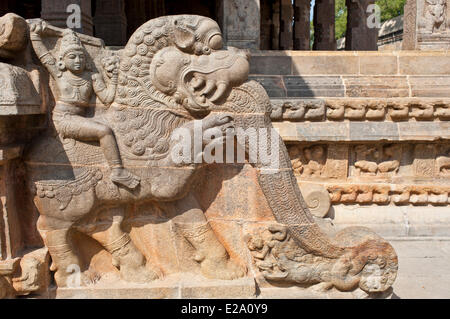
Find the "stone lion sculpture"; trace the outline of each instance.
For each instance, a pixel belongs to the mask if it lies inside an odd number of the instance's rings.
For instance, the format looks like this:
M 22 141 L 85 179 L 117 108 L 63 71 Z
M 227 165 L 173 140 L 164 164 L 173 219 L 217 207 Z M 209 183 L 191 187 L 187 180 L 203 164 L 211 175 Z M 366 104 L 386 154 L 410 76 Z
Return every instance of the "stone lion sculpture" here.
M 57 72 L 70 72 L 71 85 L 59 86 L 55 98 L 58 102 L 64 97 L 64 111 L 53 112 L 54 127 L 47 135 L 38 137 L 26 154 L 26 163 L 32 188 L 36 191 L 34 201 L 40 213 L 37 227 L 51 256 L 56 285 L 63 287 L 67 284 L 68 267 L 79 262 L 78 249 L 72 239 L 75 232 L 87 233 L 111 254 L 113 265 L 118 268 L 123 279 L 128 281 L 147 282 L 160 277 L 157 267 L 140 252 L 122 226 L 126 212 L 132 205 L 149 202 L 163 203 L 177 201 L 173 219 L 195 251 L 195 259 L 205 277 L 232 280 L 246 275 L 246 267 L 232 259 L 209 225 L 195 196 L 192 181 L 204 163 L 177 163 L 171 158 L 176 144 L 170 137 L 176 129 L 182 128 L 193 133 L 198 122 L 203 130 L 217 128 L 224 132 L 233 128 L 271 129 L 271 105 L 267 93 L 257 82 L 248 81 L 249 65 L 247 52 L 233 48 L 222 50 L 222 35 L 217 23 L 206 17 L 183 15 L 157 18 L 149 21 L 136 30 L 125 47 L 114 59 L 104 60 L 96 72 L 88 70 L 88 65 L 81 60 L 90 57 L 73 34 L 71 42 L 77 43 L 73 56 L 65 57 L 70 51 L 62 45 L 59 59 L 44 51 L 42 39 L 54 28 L 40 20 L 29 21 L 33 45 L 38 56 L 47 68 L 54 68 Z M 258 172 L 259 184 L 278 223 L 283 225 L 289 234 L 290 251 L 297 249 L 312 258 L 288 259 L 291 275 L 282 277 L 307 285 L 325 281 L 346 292 L 359 287 L 367 292 L 387 290 L 392 284 L 396 276 L 397 258 L 394 250 L 387 242 L 368 231 L 347 232 L 334 240 L 323 233 L 308 210 L 295 179 L 287 151 L 280 137 L 270 138 L 267 147 L 273 142 L 278 142 L 279 167 L 272 169 L 259 160 L 252 164 Z M 85 124 L 84 106 L 89 106 L 87 94 L 94 94 L 108 107 L 90 116 L 90 122 L 99 130 L 92 133 L 89 125 L 77 125 L 76 117 Z M 114 163 L 131 174 L 132 178 L 124 182 L 114 180 L 111 170 L 116 166 L 108 161 L 108 151 L 104 146 L 119 148 L 120 160 Z M 314 257 L 318 257 L 328 272 L 326 276 L 296 276 L 293 268 L 302 266 L 314 271 Z M 100 232 L 83 228 L 83 224 L 97 220 L 101 213 L 107 215 L 108 223 L 99 223 Z M 370 285 L 365 279 L 375 263 L 380 279 L 376 285 Z M 101 143 L 104 136 L 114 137 L 115 141 Z M 192 148 L 192 158 L 199 156 L 202 151 Z M 248 153 L 257 146 L 241 145 Z M 71 62 L 75 71 L 67 70 Z M 80 103 L 85 93 L 85 104 Z M 58 83 L 58 74 L 52 79 Z

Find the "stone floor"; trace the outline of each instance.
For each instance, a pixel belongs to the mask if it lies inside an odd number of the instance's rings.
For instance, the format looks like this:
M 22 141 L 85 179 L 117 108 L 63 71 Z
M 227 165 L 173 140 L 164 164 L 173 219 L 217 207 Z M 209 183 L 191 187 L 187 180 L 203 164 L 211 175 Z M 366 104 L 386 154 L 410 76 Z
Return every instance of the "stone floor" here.
M 397 252 L 399 259 L 399 269 L 398 276 L 394 285 L 394 298 L 408 299 L 409 298 L 431 298 L 446 299 L 450 298 L 450 237 L 446 238 L 441 238 L 431 237 L 429 238 L 407 238 L 403 239 L 395 238 L 387 238 Z

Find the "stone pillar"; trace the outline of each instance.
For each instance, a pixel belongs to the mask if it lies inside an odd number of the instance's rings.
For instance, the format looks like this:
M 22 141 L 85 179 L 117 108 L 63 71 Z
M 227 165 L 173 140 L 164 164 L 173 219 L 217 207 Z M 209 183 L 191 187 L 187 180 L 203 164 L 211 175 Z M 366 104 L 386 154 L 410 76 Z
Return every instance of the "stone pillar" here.
M 260 45 L 260 50 L 270 50 L 272 47 L 272 30 L 273 26 L 272 15 L 272 2 L 269 0 L 261 0 L 260 2 L 261 6 L 260 10 L 261 18 L 261 22 Z
M 223 0 L 222 12 L 218 15 L 223 18 L 222 25 L 222 29 L 224 37 L 224 41 L 226 45 L 241 48 L 260 49 L 260 0 Z
M 374 12 L 368 11 L 368 6 L 374 4 L 376 0 L 346 0 L 346 5 L 348 10 L 345 49 L 348 50 L 373 51 L 377 51 L 378 47 L 377 43 L 378 37 L 379 26 L 376 25 L 376 20 L 370 16 L 374 14 Z
M 446 50 L 450 49 L 450 0 L 427 1 L 421 0 L 407 0 L 405 7 L 404 24 L 404 37 L 402 48 L 406 50 Z
M 414 50 L 416 47 L 416 32 L 417 10 L 417 5 L 416 0 L 406 0 L 404 11 L 403 35 L 402 48 L 404 50 Z
M 294 41 L 293 45 L 295 50 L 310 50 L 310 18 L 311 0 L 294 0 Z
M 294 14 L 293 9 L 292 0 L 281 0 L 281 10 L 280 33 L 280 50 L 293 50 L 293 16 Z
M 336 50 L 335 29 L 335 0 L 316 0 L 314 8 L 314 39 L 313 50 Z
M 275 50 L 279 50 L 280 46 L 280 22 L 281 4 L 281 0 L 275 0 L 272 4 L 272 19 L 273 23 L 272 32 L 272 49 Z
M 62 28 L 68 28 L 67 21 L 69 17 L 77 11 L 67 11 L 69 5 L 77 5 L 80 9 L 80 28 L 74 28 L 75 31 L 89 35 L 93 35 L 93 22 L 91 14 L 91 0 L 42 0 L 41 18 L 53 25 Z
M 103 39 L 106 45 L 113 46 L 122 46 L 126 44 L 127 40 L 127 22 L 125 14 L 125 5 L 124 0 L 96 0 L 96 10 L 94 19 L 95 31 L 95 36 Z

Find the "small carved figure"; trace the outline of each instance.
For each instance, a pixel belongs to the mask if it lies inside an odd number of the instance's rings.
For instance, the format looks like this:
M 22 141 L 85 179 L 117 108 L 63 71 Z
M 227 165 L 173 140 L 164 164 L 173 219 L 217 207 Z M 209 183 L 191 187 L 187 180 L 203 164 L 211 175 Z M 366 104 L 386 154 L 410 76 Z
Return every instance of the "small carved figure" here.
M 443 147 L 443 149 L 440 156 L 437 157 L 436 161 L 438 168 L 439 174 L 443 176 L 447 176 L 450 175 L 450 147 Z
M 294 121 L 298 121 L 302 120 L 305 114 L 305 104 L 300 101 L 301 102 L 296 102 L 294 103 L 288 102 L 284 104 L 284 110 L 283 119 L 285 120 Z
M 391 101 L 387 103 L 387 105 L 389 112 L 388 112 L 392 120 L 395 121 L 404 120 L 408 118 L 409 114 L 409 104 L 404 102 L 398 101 Z
M 309 148 L 304 148 L 304 155 L 307 162 L 304 169 L 304 175 L 309 176 L 316 177 L 320 177 L 323 168 L 325 164 L 325 150 L 323 146 L 319 145 L 316 145 Z
M 355 100 L 357 101 L 348 101 L 345 106 L 345 118 L 354 120 L 357 119 L 359 120 L 364 118 L 366 111 L 366 107 L 361 101 Z
M 446 27 L 446 0 L 425 0 L 424 7 L 424 13 L 419 25 L 427 33 L 435 33 L 436 31 L 440 32 L 445 31 Z
M 382 101 L 375 100 L 375 101 L 370 100 L 366 102 L 367 111 L 365 115 L 367 120 L 383 120 L 385 115 L 386 106 L 386 102 Z
M 383 162 L 379 164 L 378 165 L 378 171 L 381 173 L 398 172 L 399 167 L 401 162 L 397 159 L 400 157 L 401 148 L 399 146 L 395 145 L 385 145 L 383 148 Z
M 300 146 L 294 145 L 290 147 L 289 148 L 289 154 L 294 173 L 298 175 L 301 175 L 303 171 L 304 167 L 301 158 L 301 151 L 299 147 Z
M 377 146 L 375 147 L 371 147 L 364 145 L 360 145 L 355 148 L 356 154 L 356 161 L 354 165 L 356 169 L 356 174 L 359 175 L 363 174 L 367 175 L 376 176 L 380 174 L 391 173 L 395 173 L 399 170 L 400 163 L 399 159 L 401 150 L 399 146 L 395 145 L 386 145 L 381 148 Z
M 323 145 L 316 145 L 308 147 L 301 149 L 298 145 L 294 145 L 289 148 L 289 154 L 293 168 L 293 169 L 296 174 L 308 177 L 320 177 L 326 161 L 326 151 Z
M 380 157 L 379 150 L 375 147 L 368 147 L 364 145 L 360 145 L 355 148 L 357 160 L 354 165 L 357 170 L 357 174 L 364 173 L 371 175 L 376 175 L 377 170 L 378 166 L 377 161 Z
M 85 50 L 75 32 L 67 28 L 61 40 L 58 62 L 52 55 L 43 42 L 41 36 L 45 36 L 46 23 L 39 19 L 30 25 L 30 35 L 34 50 L 55 81 L 59 92 L 56 104 L 53 111 L 53 122 L 58 133 L 64 138 L 71 138 L 83 141 L 99 141 L 100 145 L 112 171 L 110 176 L 112 181 L 132 189 L 139 185 L 140 179 L 124 168 L 116 141 L 112 129 L 106 125 L 85 117 L 85 108 L 89 103 L 93 91 L 105 105 L 109 105 L 113 102 L 117 85 L 118 71 L 118 59 L 111 57 L 102 60 L 106 73 L 110 78 L 109 84 L 105 83 L 101 74 L 89 72 L 86 68 L 86 57 Z
M 70 265 L 83 265 L 81 246 L 74 235 L 80 232 L 90 236 L 112 256 L 112 266 L 116 267 L 122 279 L 134 282 L 147 282 L 161 277 L 166 269 L 153 266 L 153 254 L 145 255 L 140 251 L 145 241 L 138 233 L 132 237 L 123 229 L 124 221 L 132 207 L 156 205 L 170 217 L 174 230 L 190 244 L 193 258 L 199 265 L 198 269 L 205 277 L 230 280 L 245 276 L 247 268 L 233 258 L 215 234 L 196 195 L 198 188 L 195 182 L 204 163 L 175 163 L 171 155 L 179 145 L 169 138 L 176 128 L 186 129 L 189 136 L 194 136 L 195 119 L 201 119 L 202 129 L 218 128 L 222 131 L 231 126 L 244 129 L 253 128 L 273 129 L 268 115 L 271 109 L 269 97 L 261 85 L 253 81 L 246 82 L 249 71 L 248 55 L 242 51 L 232 49 L 222 50 L 222 37 L 217 23 L 208 18 L 193 16 L 169 16 L 150 20 L 135 31 L 121 54 L 117 93 L 114 98 L 114 104 L 104 113 L 110 119 L 125 163 L 141 163 L 132 171 L 141 177 L 140 186 L 133 194 L 127 188 L 117 188 L 116 194 L 110 191 L 109 182 L 104 179 L 104 158 L 99 147 L 86 143 L 67 143 L 54 136 L 44 136 L 31 145 L 24 157 L 31 186 L 35 195 L 33 199 L 40 214 L 37 227 L 51 256 L 55 281 L 58 287 L 67 286 Z M 385 291 L 393 284 L 397 269 L 397 258 L 394 250 L 387 242 L 369 232 L 351 229 L 344 231 L 340 238 L 329 238 L 315 222 L 296 182 L 284 143 L 279 136 L 279 169 L 267 175 L 263 162 L 252 163 L 256 170 L 258 183 L 276 220 L 281 226 L 269 228 L 268 254 L 258 239 L 253 245 L 265 261 L 271 254 L 276 262 L 272 264 L 259 264 L 274 269 L 268 277 L 299 283 L 303 285 L 325 282 L 346 291 L 359 287 L 368 292 Z M 78 86 L 78 90 L 57 83 L 64 97 L 74 97 L 75 107 L 80 108 L 80 102 L 88 98 L 92 80 L 89 72 L 81 72 L 80 55 L 74 54 L 75 65 L 88 84 Z M 319 175 L 325 163 L 327 147 L 318 145 L 310 147 L 302 156 L 307 158 L 309 173 Z M 34 24 L 31 28 L 35 50 L 41 58 L 55 62 L 42 45 Z M 141 152 L 142 140 L 155 140 L 160 137 L 168 142 L 156 152 Z M 45 64 L 53 71 L 56 82 L 75 74 L 63 72 L 53 64 Z M 374 263 L 379 284 L 373 285 L 367 281 L 373 273 Z M 204 145 L 198 150 L 188 144 L 194 159 L 202 152 Z M 92 219 L 96 227 L 83 227 Z M 58 167 L 57 173 L 47 167 Z M 175 260 L 181 264 L 184 258 Z M 74 163 L 82 164 L 80 169 Z
M 331 120 L 342 120 L 344 116 L 345 112 L 345 106 L 343 101 L 337 100 L 336 101 L 330 100 L 331 101 L 327 101 L 327 118 Z
M 411 113 L 410 111 L 410 116 L 415 118 L 418 120 L 428 120 L 433 118 L 434 114 L 434 108 L 433 104 L 429 103 L 410 103 Z
M 307 110 L 305 115 L 305 119 L 313 121 L 314 120 L 321 120 L 324 118 L 325 114 L 325 102 L 323 101 L 318 101 L 310 100 L 312 101 L 307 101 L 305 106 Z

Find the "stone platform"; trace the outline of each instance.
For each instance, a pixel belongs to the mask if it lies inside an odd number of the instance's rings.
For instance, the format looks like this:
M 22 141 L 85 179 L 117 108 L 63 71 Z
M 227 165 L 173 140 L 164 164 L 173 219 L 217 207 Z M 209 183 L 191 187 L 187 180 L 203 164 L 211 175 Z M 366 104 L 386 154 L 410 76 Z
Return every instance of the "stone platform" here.
M 230 281 L 224 280 L 209 280 L 195 274 L 184 274 L 172 275 L 160 280 L 147 284 L 131 284 L 112 278 L 101 280 L 97 283 L 90 286 L 78 288 L 64 288 L 50 289 L 47 297 L 61 299 L 146 299 L 203 298 L 234 298 L 254 298 L 256 295 L 256 287 L 254 279 L 249 277 Z

